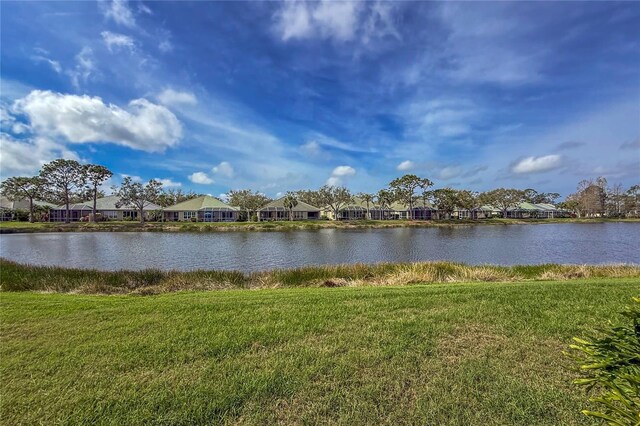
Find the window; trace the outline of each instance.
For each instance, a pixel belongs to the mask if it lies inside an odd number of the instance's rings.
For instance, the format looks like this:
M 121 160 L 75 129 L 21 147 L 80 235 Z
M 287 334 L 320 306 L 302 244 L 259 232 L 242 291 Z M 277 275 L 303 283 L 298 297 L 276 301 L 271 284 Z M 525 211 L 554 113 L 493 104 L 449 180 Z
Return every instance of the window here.
M 184 213 L 183 211 L 183 216 L 184 220 L 189 220 L 196 217 L 196 212 L 194 211 L 185 211 Z

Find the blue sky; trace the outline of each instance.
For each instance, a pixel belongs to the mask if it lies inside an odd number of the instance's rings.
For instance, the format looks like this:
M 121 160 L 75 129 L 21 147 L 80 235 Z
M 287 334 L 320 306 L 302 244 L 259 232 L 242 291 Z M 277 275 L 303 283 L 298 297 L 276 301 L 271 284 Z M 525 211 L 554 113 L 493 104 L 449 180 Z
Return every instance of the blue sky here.
M 106 165 L 116 173 L 111 184 L 125 176 L 162 179 L 166 185 L 217 195 L 232 189 L 252 188 L 273 196 L 288 190 L 317 187 L 325 183 L 346 185 L 354 191 L 376 191 L 401 174 L 413 173 L 430 178 L 439 186 L 484 190 L 496 187 L 532 188 L 569 194 L 580 179 L 601 176 L 628 186 L 640 180 L 640 2 L 443 3 L 427 2 L 190 2 L 95 2 L 1 2 L 1 126 L 0 173 L 2 177 L 35 173 L 42 163 L 61 156 Z

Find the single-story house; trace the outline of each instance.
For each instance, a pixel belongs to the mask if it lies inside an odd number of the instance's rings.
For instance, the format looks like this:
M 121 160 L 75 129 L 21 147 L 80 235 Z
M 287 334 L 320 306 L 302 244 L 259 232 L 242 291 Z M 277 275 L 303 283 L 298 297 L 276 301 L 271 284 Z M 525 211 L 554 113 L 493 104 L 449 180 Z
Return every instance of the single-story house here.
M 408 208 L 403 204 L 399 202 L 394 202 L 389 206 L 384 208 L 379 205 L 375 205 L 370 209 L 370 213 L 372 220 L 391 220 L 408 219 Z
M 565 213 L 551 204 L 542 203 L 540 204 L 535 204 L 524 202 L 515 207 L 507 210 L 507 218 L 547 218 L 562 217 Z
M 426 202 L 422 199 L 418 199 L 413 205 L 411 218 L 415 220 L 430 220 L 439 218 L 438 211 L 433 206 Z
M 458 219 L 485 219 L 499 216 L 501 212 L 499 209 L 490 205 L 484 205 L 470 209 L 459 209 L 456 211 Z
M 28 199 L 12 200 L 4 196 L 0 196 L 0 221 L 7 221 L 16 220 L 18 211 L 28 214 L 30 210 L 30 204 Z M 52 204 L 44 201 L 34 200 L 34 207 L 50 208 L 55 206 Z
M 167 221 L 186 221 L 209 222 L 229 222 L 238 221 L 239 209 L 229 205 L 216 198 L 207 195 L 191 199 L 166 208 L 164 210 L 164 219 Z
M 331 220 L 358 220 L 367 218 L 367 209 L 366 202 L 363 202 L 359 197 L 354 197 L 352 201 L 340 209 L 336 218 L 333 210 L 328 206 L 322 209 L 323 213 Z M 374 203 L 370 201 L 369 206 L 370 211 L 374 207 Z
M 273 201 L 258 210 L 258 217 L 260 221 L 271 221 L 290 220 L 289 211 L 284 205 L 285 196 L 281 198 Z M 297 205 L 292 210 L 294 220 L 315 220 L 319 219 L 321 210 L 316 207 L 301 201 L 298 201 Z
M 138 219 L 139 210 L 133 206 L 122 205 L 118 207 L 119 197 L 115 195 L 104 197 L 96 199 L 96 210 L 105 220 L 133 220 Z M 69 211 L 70 221 L 75 221 L 88 220 L 93 210 L 93 201 L 89 200 L 80 203 L 70 204 Z M 66 213 L 66 207 L 64 204 L 50 209 L 49 221 L 59 222 L 65 221 Z M 150 212 L 163 209 L 162 207 L 153 203 L 151 203 L 144 208 L 145 219 L 149 219 Z

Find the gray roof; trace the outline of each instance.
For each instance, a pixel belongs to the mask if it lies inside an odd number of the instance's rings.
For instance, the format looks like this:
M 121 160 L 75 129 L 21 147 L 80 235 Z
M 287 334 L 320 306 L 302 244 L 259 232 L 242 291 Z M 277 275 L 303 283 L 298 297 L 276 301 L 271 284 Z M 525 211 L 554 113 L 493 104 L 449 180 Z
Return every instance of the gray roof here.
M 186 211 L 209 210 L 225 209 L 237 211 L 239 208 L 231 206 L 211 196 L 206 195 L 191 199 L 166 208 L 163 210 L 168 212 L 175 211 Z
M 0 199 L 0 208 L 4 209 L 17 210 L 29 210 L 29 200 L 27 199 L 15 200 L 11 200 L 7 197 L 1 196 Z M 34 200 L 34 205 L 36 206 L 49 207 L 53 207 L 54 205 L 50 203 L 43 201 L 38 200 Z
M 281 197 L 280 199 L 274 200 L 262 207 L 259 211 L 278 210 L 288 210 L 284 205 L 284 201 L 285 197 Z M 298 201 L 298 204 L 291 210 L 295 212 L 301 211 L 314 212 L 320 212 L 320 209 L 302 201 Z

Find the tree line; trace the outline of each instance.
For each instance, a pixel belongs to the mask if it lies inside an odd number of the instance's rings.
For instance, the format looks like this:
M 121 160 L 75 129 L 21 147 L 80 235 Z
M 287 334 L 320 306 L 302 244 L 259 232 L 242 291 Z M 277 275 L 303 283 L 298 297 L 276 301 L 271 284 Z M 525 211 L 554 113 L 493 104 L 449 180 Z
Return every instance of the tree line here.
M 408 208 L 410 219 L 415 219 L 416 207 L 433 206 L 448 218 L 457 209 L 473 210 L 488 205 L 500 210 L 504 217 L 509 209 L 517 207 L 522 202 L 555 204 L 560 194 L 540 192 L 530 189 L 499 188 L 484 192 L 446 188 L 433 189 L 434 182 L 410 173 L 390 181 L 388 186 L 374 193 L 352 193 L 347 187 L 325 185 L 316 190 L 301 190 L 287 192 L 284 197 L 284 205 L 293 220 L 293 210 L 299 201 L 329 209 L 336 218 L 342 210 L 358 198 L 366 209 L 366 218 L 371 219 L 371 208 L 390 209 L 394 203 L 401 203 Z M 96 200 L 105 195 L 102 186 L 114 175 L 107 167 L 95 164 L 81 164 L 76 160 L 58 159 L 43 165 L 37 176 L 11 177 L 0 183 L 0 192 L 11 200 L 29 200 L 29 221 L 34 222 L 34 201 L 39 200 L 65 206 L 66 214 L 65 221 L 70 222 L 70 206 L 74 203 L 92 199 L 92 220 L 97 221 Z M 576 193 L 570 195 L 558 206 L 574 213 L 579 217 L 605 216 L 618 217 L 632 215 L 638 217 L 640 208 L 640 183 L 625 190 L 619 183 L 609 187 L 604 176 L 593 180 L 584 180 L 579 183 Z M 160 181 L 152 179 L 146 183 L 138 182 L 126 175 L 121 184 L 111 188 L 118 201 L 117 206 L 131 206 L 138 211 L 140 220 L 144 220 L 144 210 L 152 204 L 166 207 L 204 195 L 171 188 L 164 190 Z M 228 191 L 226 201 L 231 205 L 240 208 L 241 220 L 255 220 L 259 209 L 272 200 L 264 194 L 248 189 Z

